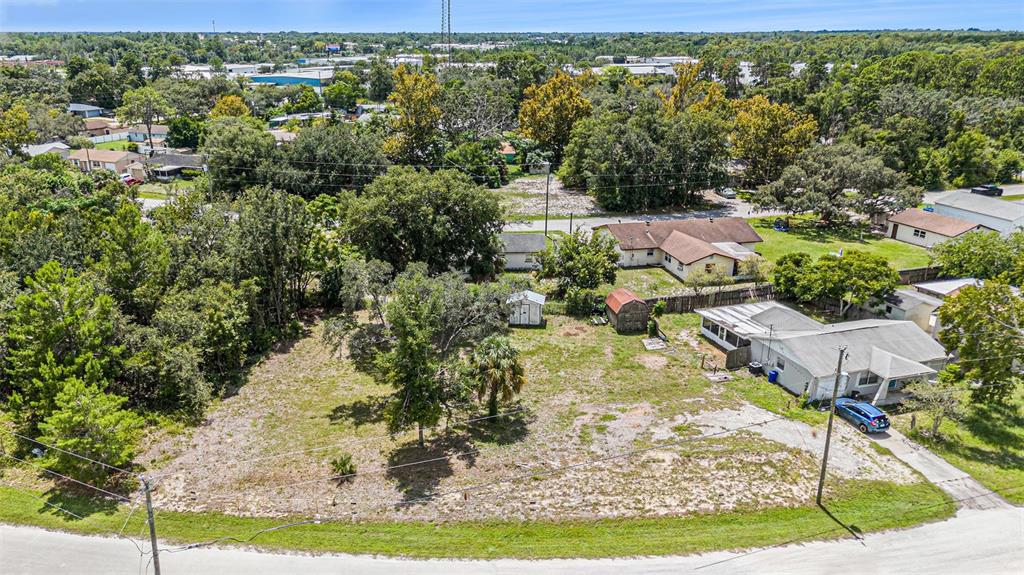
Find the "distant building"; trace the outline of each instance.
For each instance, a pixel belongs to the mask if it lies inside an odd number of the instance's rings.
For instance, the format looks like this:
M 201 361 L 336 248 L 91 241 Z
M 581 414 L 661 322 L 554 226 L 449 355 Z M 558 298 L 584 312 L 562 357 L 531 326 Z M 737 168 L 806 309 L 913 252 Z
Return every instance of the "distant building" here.
M 503 257 L 505 261 L 505 270 L 534 270 L 540 268 L 540 264 L 535 256 L 546 248 L 546 240 L 544 234 L 534 233 L 500 233 L 499 238 L 503 246 Z
M 257 84 L 288 85 L 307 85 L 313 87 L 319 91 L 320 88 L 330 83 L 333 78 L 333 69 L 312 70 L 308 70 L 252 75 L 248 77 L 249 81 Z
M 978 224 L 1006 235 L 1024 227 L 1024 205 L 1009 201 L 963 191 L 955 191 L 938 198 L 934 203 L 934 210 L 936 214 L 957 218 Z
M 91 118 L 101 116 L 103 113 L 103 109 L 97 106 L 78 103 L 72 103 L 68 105 L 67 112 L 74 115 L 84 118 Z
M 649 319 L 650 309 L 646 302 L 628 289 L 620 288 L 614 290 L 606 297 L 605 306 L 607 318 L 618 333 L 640 333 L 646 331 Z
M 936 244 L 972 231 L 990 229 L 978 223 L 954 217 L 943 215 L 917 208 L 911 208 L 889 217 L 887 234 L 890 238 L 916 245 L 929 248 Z
M 31 158 L 46 153 L 56 153 L 66 158 L 69 154 L 70 146 L 62 142 L 57 141 L 43 144 L 36 144 L 23 146 L 22 151 Z

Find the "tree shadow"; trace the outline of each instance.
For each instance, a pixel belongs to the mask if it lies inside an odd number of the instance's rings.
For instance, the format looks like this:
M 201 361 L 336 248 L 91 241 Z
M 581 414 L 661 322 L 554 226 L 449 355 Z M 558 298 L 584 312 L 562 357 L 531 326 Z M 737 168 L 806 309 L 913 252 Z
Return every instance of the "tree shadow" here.
M 348 404 L 336 406 L 327 417 L 332 424 L 337 424 L 347 421 L 351 421 L 355 427 L 382 422 L 384 417 L 384 409 L 389 397 L 372 397 L 356 400 Z
M 964 426 L 974 435 L 986 442 L 995 445 L 1012 445 L 1019 442 L 1020 438 L 1012 430 L 1024 429 L 1024 415 L 1016 404 L 993 404 L 991 405 L 977 405 L 968 417 L 963 420 Z
M 46 503 L 41 505 L 37 513 L 47 513 L 67 521 L 73 522 L 85 519 L 92 515 L 99 513 L 110 516 L 116 513 L 119 505 L 116 499 L 109 497 L 95 497 L 90 494 L 81 493 L 81 488 L 69 483 L 56 486 L 43 493 L 39 500 Z
M 529 426 L 536 418 L 535 414 L 525 408 L 521 408 L 520 410 L 510 414 L 488 419 L 479 419 L 465 425 L 467 435 L 476 443 L 486 443 L 498 445 L 507 445 L 524 441 L 529 435 L 530 431 Z
M 468 468 L 476 464 L 476 449 L 466 434 L 447 434 L 437 438 L 421 448 L 416 441 L 409 442 L 392 452 L 388 460 L 387 477 L 396 483 L 405 503 L 413 502 L 424 498 L 435 492 L 441 481 L 454 473 L 453 459 L 463 460 Z

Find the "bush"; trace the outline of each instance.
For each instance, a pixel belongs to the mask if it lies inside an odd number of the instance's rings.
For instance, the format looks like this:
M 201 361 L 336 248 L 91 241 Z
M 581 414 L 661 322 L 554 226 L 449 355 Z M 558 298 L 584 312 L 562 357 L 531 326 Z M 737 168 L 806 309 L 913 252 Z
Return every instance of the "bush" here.
M 658 300 L 654 305 L 652 310 L 654 317 L 661 317 L 666 312 L 667 308 L 667 303 L 663 300 Z
M 126 147 L 126 151 L 136 153 L 140 152 L 139 151 L 139 147 L 138 143 L 133 142 L 129 142 Z
M 351 479 L 356 472 L 356 466 L 352 461 L 352 455 L 349 453 L 342 453 L 330 462 L 331 468 L 337 479 L 342 480 L 346 480 Z
M 647 327 L 648 337 L 658 337 L 658 326 L 655 320 L 652 319 L 648 321 Z
M 594 310 L 595 304 L 595 294 L 592 290 L 572 287 L 566 291 L 565 301 L 566 313 L 573 316 L 583 316 L 591 314 Z

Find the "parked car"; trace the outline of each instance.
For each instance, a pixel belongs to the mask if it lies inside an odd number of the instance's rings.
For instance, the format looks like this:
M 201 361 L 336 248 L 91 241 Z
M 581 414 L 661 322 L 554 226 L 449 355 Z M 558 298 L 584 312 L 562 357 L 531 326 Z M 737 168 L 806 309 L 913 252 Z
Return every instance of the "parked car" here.
M 987 184 L 972 188 L 970 191 L 975 194 L 990 196 L 1002 196 L 1004 190 L 998 186 L 994 184 Z
M 875 433 L 884 431 L 889 428 L 890 424 L 886 414 L 873 405 L 850 398 L 839 398 L 836 402 L 836 412 L 842 417 L 852 422 L 862 433 Z
M 139 185 L 143 183 L 143 181 L 139 179 L 131 177 L 123 178 L 122 182 L 127 185 L 132 186 Z
M 721 188 L 717 189 L 715 193 L 721 197 L 728 199 L 736 199 L 737 195 L 734 189 L 729 187 Z

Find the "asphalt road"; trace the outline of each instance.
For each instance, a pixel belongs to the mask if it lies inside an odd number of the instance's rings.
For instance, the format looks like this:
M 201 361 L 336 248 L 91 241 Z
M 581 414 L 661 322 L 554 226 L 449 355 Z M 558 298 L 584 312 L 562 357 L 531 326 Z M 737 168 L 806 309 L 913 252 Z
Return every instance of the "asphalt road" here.
M 275 554 L 233 549 L 199 549 L 160 555 L 163 575 L 202 575 L 299 573 L 303 575 L 350 574 L 468 575 L 481 573 L 522 575 L 583 573 L 609 575 L 698 573 L 706 575 L 749 573 L 818 574 L 823 573 L 894 574 L 949 574 L 992 575 L 1024 573 L 1024 508 L 962 509 L 955 518 L 902 531 L 871 534 L 863 537 L 770 548 L 739 553 L 723 552 L 692 556 L 628 559 L 532 561 L 508 560 L 487 561 L 409 560 L 360 556 L 316 556 Z M 148 565 L 130 542 L 118 539 L 87 537 L 24 527 L 0 526 L 0 571 L 6 575 L 139 575 Z M 794 533 L 794 538 L 809 534 Z

